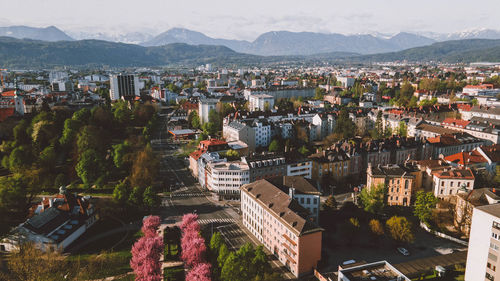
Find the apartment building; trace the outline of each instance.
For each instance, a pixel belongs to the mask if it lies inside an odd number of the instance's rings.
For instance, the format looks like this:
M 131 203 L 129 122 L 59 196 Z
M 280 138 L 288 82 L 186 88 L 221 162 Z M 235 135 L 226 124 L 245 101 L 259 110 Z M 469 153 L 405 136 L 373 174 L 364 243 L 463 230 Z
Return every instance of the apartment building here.
M 308 210 L 309 214 L 307 219 L 316 223 L 319 223 L 320 199 L 321 194 L 318 190 L 314 185 L 314 183 L 310 180 L 300 176 L 284 176 L 282 177 L 277 177 L 268 179 L 268 181 L 285 193 L 288 193 L 289 197 L 297 200 L 301 206 Z
M 110 98 L 112 101 L 122 99 L 128 100 L 133 99 L 137 96 L 140 96 L 139 87 L 139 78 L 135 75 L 110 75 Z
M 478 207 L 473 210 L 472 220 L 469 243 L 466 266 L 465 276 L 465 280 L 470 281 L 500 280 L 500 261 L 499 257 L 500 253 L 500 204 L 493 204 Z
M 317 180 L 321 180 L 323 176 L 331 176 L 336 179 L 339 179 L 349 175 L 349 169 L 350 159 L 347 153 L 338 147 L 334 149 L 323 150 L 311 155 L 309 158 L 312 162 L 312 179 Z
M 445 134 L 432 138 L 428 138 L 427 141 L 432 148 L 432 158 L 436 159 L 441 157 L 439 155 L 447 156 L 464 151 L 471 151 L 480 146 L 485 144 L 485 141 L 477 138 L 467 133 L 456 133 L 452 134 Z
M 238 199 L 240 196 L 240 187 L 245 184 L 249 183 L 249 168 L 247 164 L 241 161 L 233 161 L 229 162 L 215 162 L 207 163 L 206 168 L 207 179 L 206 182 L 207 189 L 216 194 L 219 198 L 228 199 Z
M 272 96 L 264 94 L 258 94 L 254 95 L 250 95 L 248 98 L 249 104 L 249 110 L 252 111 L 261 111 L 270 110 L 274 108 L 274 99 Z
M 445 169 L 445 170 L 437 172 L 433 174 L 433 190 L 434 196 L 440 198 L 444 198 L 451 195 L 456 195 L 460 191 L 471 191 L 474 187 L 474 182 L 475 178 L 474 175 L 470 169 Z
M 216 110 L 216 106 L 219 101 L 218 99 L 212 98 L 201 98 L 198 105 L 199 107 L 198 112 L 199 118 L 202 123 L 205 123 L 209 121 L 209 115 L 210 111 L 215 110 Z
M 412 197 L 422 186 L 422 171 L 414 165 L 410 163 L 404 163 L 406 164 L 394 165 L 396 164 L 381 166 L 369 166 L 367 170 L 367 188 L 371 189 L 382 185 L 387 189 L 387 204 L 391 206 L 395 205 L 402 206 L 410 206 L 412 202 Z
M 468 237 L 470 233 L 470 229 L 472 221 L 473 209 L 476 207 L 493 204 L 500 203 L 500 190 L 493 188 L 479 188 L 481 189 L 476 189 L 465 192 L 459 192 L 456 197 L 455 211 L 454 216 L 454 224 L 464 235 Z
M 242 157 L 242 161 L 248 165 L 250 170 L 250 183 L 257 180 L 271 178 L 279 176 L 283 176 L 287 175 L 287 164 L 285 156 L 280 154 L 268 153 L 262 154 L 256 154 L 245 157 Z
M 243 221 L 243 225 L 270 251 L 297 277 L 311 273 L 316 267 L 321 258 L 322 229 L 316 224 L 308 219 L 309 213 L 307 209 L 300 205 L 299 201 L 290 197 L 289 194 L 284 192 L 273 184 L 266 180 L 259 180 L 241 187 L 241 208 Z

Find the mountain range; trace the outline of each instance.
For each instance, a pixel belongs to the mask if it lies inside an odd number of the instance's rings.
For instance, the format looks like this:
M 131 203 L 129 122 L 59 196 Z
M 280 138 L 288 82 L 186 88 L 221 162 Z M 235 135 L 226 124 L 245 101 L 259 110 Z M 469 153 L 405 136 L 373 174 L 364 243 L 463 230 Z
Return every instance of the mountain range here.
M 479 29 L 447 34 L 429 32 L 413 33 L 402 32 L 395 35 L 391 35 L 379 33 L 348 35 L 333 33 L 296 32 L 282 31 L 273 31 L 262 34 L 252 41 L 211 38 L 200 32 L 182 28 L 173 28 L 154 37 L 147 33 L 138 32 L 120 33 L 108 33 L 101 31 L 94 33 L 90 31 L 84 32 L 71 32 L 75 39 L 90 39 L 137 44 L 147 47 L 167 45 L 173 43 L 183 43 L 191 45 L 208 45 L 225 46 L 237 52 L 264 56 L 305 55 L 346 52 L 364 54 L 371 54 L 395 52 L 411 48 L 430 45 L 437 42 L 452 40 L 473 39 L 500 39 L 500 31 L 488 29 Z M 45 41 L 69 41 L 74 39 L 54 26 L 43 28 L 37 28 L 25 26 L 12 26 L 10 27 L 0 27 L 0 36 L 7 36 L 20 39 L 24 38 Z
M 70 41 L 75 40 L 69 36 L 55 26 L 51 26 L 43 28 L 30 27 L 26 26 L 10 26 L 8 27 L 0 27 L 0 36 L 6 36 L 21 39 L 30 39 L 47 41 L 51 42 L 58 41 Z
M 435 42 L 434 40 L 418 35 L 407 33 L 400 33 L 388 39 L 376 37 L 371 35 L 345 35 L 333 33 L 331 34 L 307 32 L 271 31 L 263 34 L 253 41 L 218 39 L 209 37 L 199 32 L 178 28 L 173 28 L 166 32 L 160 34 L 147 42 L 141 44 L 145 46 L 158 46 L 173 43 L 179 43 L 213 45 L 221 45 L 226 46 L 238 52 L 265 56 L 300 55 L 310 55 L 328 52 L 352 52 L 364 54 L 369 54 L 385 52 L 397 51 L 413 47 L 429 45 Z
M 483 61 L 495 62 L 500 60 L 500 40 L 482 39 L 471 39 L 440 42 L 427 46 L 412 48 L 401 51 L 378 54 L 365 55 L 349 52 L 333 52 L 304 56 L 261 56 L 236 52 L 226 46 L 202 45 L 191 45 L 183 43 L 172 43 L 167 45 L 147 47 L 134 44 L 117 43 L 99 40 L 87 40 L 51 42 L 27 39 L 18 39 L 10 37 L 0 37 L 0 59 L 3 67 L 12 68 L 48 68 L 56 66 L 92 67 L 99 66 L 117 67 L 150 66 L 166 66 L 170 65 L 192 67 L 202 64 L 209 63 L 220 65 L 241 65 L 248 66 L 260 64 L 281 63 L 294 63 L 299 64 L 320 62 L 343 63 L 365 63 L 395 61 L 426 62 L 432 61 L 441 62 L 459 62 L 463 63 Z

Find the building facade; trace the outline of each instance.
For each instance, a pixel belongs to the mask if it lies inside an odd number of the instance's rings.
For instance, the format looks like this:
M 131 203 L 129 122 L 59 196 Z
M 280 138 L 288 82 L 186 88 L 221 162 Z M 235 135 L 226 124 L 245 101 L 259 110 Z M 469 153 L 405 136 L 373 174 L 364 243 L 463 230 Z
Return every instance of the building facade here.
M 241 207 L 243 224 L 257 239 L 261 243 L 280 260 L 280 261 L 296 277 L 311 273 L 317 265 L 321 258 L 321 252 L 322 230 L 313 222 L 307 219 L 309 212 L 295 199 L 290 198 L 288 194 L 284 192 L 267 180 L 260 180 L 241 187 Z
M 121 99 L 130 100 L 134 99 L 136 96 L 140 96 L 139 87 L 139 78 L 135 75 L 125 75 L 119 74 L 121 75 L 110 75 L 110 98 L 112 101 Z

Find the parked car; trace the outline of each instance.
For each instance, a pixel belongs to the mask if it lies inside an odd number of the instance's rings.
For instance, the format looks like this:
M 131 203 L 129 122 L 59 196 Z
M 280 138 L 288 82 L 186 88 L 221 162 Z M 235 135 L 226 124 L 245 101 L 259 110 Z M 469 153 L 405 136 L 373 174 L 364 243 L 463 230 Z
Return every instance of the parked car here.
M 354 260 L 349 260 L 345 261 L 341 264 L 344 265 L 348 265 L 356 263 L 356 261 Z
M 410 254 L 410 253 L 406 248 L 402 247 L 398 247 L 397 250 L 400 253 L 405 256 L 409 256 Z

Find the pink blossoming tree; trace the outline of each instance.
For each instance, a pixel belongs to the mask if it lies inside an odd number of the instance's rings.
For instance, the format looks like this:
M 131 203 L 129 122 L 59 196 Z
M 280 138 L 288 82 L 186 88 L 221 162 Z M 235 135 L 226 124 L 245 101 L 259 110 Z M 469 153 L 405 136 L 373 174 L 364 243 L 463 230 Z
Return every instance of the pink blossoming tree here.
M 180 227 L 182 231 L 181 245 L 182 251 L 181 257 L 185 264 L 187 266 L 191 268 L 186 277 L 186 280 L 201 281 L 210 281 L 210 265 L 205 262 L 205 255 L 206 251 L 205 240 L 200 235 L 200 226 L 198 222 L 198 216 L 195 214 L 185 214 L 183 217 Z
M 162 277 L 160 258 L 164 247 L 163 239 L 158 235 L 157 231 L 160 224 L 160 218 L 156 216 L 150 216 L 143 221 L 142 231 L 145 235 L 139 239 L 132 247 L 132 257 L 130 264 L 136 276 L 135 281 L 160 281 Z
M 209 281 L 211 280 L 211 276 L 210 265 L 207 263 L 201 263 L 197 265 L 191 270 L 190 270 L 186 276 L 186 280 L 195 281 Z

